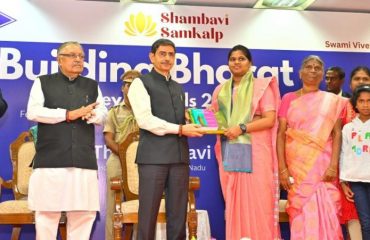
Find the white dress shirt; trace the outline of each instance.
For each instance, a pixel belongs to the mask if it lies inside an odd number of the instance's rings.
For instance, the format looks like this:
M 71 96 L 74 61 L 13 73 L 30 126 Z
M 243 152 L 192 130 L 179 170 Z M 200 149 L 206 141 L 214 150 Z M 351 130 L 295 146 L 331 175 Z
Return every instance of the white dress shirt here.
M 66 109 L 59 108 L 55 109 L 44 107 L 44 101 L 45 101 L 41 86 L 41 82 L 38 77 L 34 82 L 34 83 L 31 89 L 30 95 L 27 108 L 27 116 L 28 120 L 33 121 L 50 124 L 55 124 L 66 120 Z M 97 102 L 99 103 L 94 110 L 95 116 L 91 118 L 88 122 L 99 125 L 103 124 L 107 114 L 107 110 L 105 106 L 101 91 L 98 86 L 98 93 Z

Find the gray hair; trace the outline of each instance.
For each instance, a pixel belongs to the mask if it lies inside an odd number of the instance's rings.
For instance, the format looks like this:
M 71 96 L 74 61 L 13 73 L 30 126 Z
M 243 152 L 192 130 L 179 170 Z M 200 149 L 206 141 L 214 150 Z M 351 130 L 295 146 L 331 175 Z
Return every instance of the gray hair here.
M 314 60 L 318 62 L 322 67 L 324 70 L 324 64 L 323 60 L 318 56 L 316 55 L 310 55 L 305 58 L 304 59 L 302 62 L 300 69 L 302 70 L 307 63 L 308 62 L 312 60 Z
M 66 47 L 70 45 L 75 45 L 81 48 L 83 52 L 83 48 L 80 43 L 79 43 L 75 41 L 67 41 L 69 42 L 65 42 L 60 45 L 57 50 L 57 55 L 59 55 L 62 50 Z

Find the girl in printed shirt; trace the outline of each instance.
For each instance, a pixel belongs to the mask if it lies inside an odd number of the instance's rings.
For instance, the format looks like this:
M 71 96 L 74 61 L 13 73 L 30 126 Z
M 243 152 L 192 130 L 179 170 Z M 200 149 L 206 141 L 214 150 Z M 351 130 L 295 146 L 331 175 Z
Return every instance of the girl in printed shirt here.
M 357 117 L 343 127 L 342 134 L 342 149 L 340 161 L 340 181 L 349 183 L 350 188 L 343 192 L 349 201 L 354 200 L 359 217 L 361 225 L 362 236 L 364 240 L 370 240 L 370 154 L 370 85 L 366 84 L 356 88 L 352 97 L 351 102 L 354 107 L 354 110 L 359 113 Z

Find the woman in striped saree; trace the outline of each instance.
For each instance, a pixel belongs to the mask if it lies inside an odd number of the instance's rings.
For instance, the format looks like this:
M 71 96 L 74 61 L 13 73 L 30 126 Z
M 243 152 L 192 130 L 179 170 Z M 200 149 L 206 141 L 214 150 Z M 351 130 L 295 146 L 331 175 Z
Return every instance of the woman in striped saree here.
M 279 162 L 279 176 L 282 187 L 288 191 L 288 200 L 287 211 L 290 218 L 291 240 L 323 240 L 339 240 L 343 238 L 338 215 L 340 208 L 340 193 L 335 183 L 338 173 L 338 167 L 341 139 L 341 123 L 339 119 L 346 102 L 343 98 L 330 93 L 318 90 L 323 77 L 324 63 L 318 56 L 311 55 L 304 59 L 299 73 L 303 87 L 297 91 L 284 95 L 278 116 L 279 120 L 279 126 L 277 142 L 277 150 Z

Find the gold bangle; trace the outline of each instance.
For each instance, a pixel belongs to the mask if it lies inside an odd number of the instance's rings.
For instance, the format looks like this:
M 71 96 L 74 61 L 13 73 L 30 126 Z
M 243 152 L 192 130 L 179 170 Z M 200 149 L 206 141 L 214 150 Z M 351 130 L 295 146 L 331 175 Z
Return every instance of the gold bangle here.
M 330 167 L 329 166 L 328 171 L 334 172 L 337 172 L 337 170 Z

